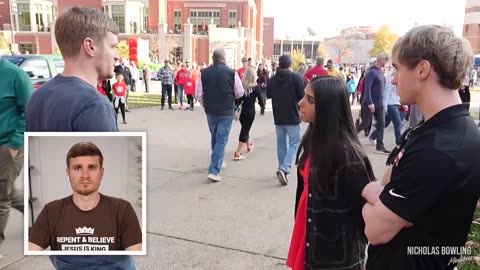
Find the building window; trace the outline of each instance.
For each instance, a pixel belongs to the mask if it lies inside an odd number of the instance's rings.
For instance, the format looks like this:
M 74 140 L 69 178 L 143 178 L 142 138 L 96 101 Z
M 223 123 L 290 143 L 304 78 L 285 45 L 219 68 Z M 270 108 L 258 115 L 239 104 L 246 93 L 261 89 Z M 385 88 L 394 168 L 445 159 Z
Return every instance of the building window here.
M 108 5 L 104 5 L 106 6 L 102 6 L 102 11 L 107 14 L 109 14 L 109 12 Z
M 112 17 L 113 21 L 118 25 L 120 33 L 125 33 L 125 7 L 122 5 L 112 5 L 111 7 Z
M 53 15 L 51 6 L 45 5 L 44 7 L 43 5 L 44 12 L 46 16 L 45 18 L 46 18 L 45 24 L 44 26 L 47 30 L 49 33 L 51 30 L 51 25 L 50 25 L 53 21 Z
M 194 33 L 199 34 L 206 34 L 208 31 L 208 25 L 212 23 L 212 19 L 214 24 L 218 25 L 216 26 L 220 28 L 220 12 L 218 11 L 191 11 L 190 14 L 191 22 L 193 25 Z
M 304 50 L 306 58 L 309 59 L 313 59 L 311 49 L 312 51 L 312 45 L 310 44 L 305 44 L 304 46 Z M 314 53 L 316 53 L 315 51 Z
M 35 4 L 35 17 L 37 29 L 37 31 L 44 31 L 45 24 L 44 23 L 42 13 L 42 5 L 40 4 Z
M 176 33 L 180 33 L 182 28 L 181 25 L 182 21 L 181 16 L 181 11 L 174 11 L 174 32 Z
M 183 47 L 173 47 L 171 51 L 172 52 L 170 52 L 174 59 L 173 58 L 173 63 L 183 62 Z
M 32 43 L 19 43 L 18 45 L 18 49 L 20 53 L 24 54 L 28 52 L 29 54 L 33 54 L 33 52 L 34 54 L 33 47 Z
M 228 23 L 228 27 L 231 28 L 235 28 L 237 25 L 237 12 L 235 11 L 230 11 L 229 14 Z
M 144 10 L 144 28 L 147 33 L 150 33 L 150 23 L 149 12 L 149 8 L 145 7 Z
M 291 51 L 291 44 L 283 44 L 283 53 L 286 54 L 290 53 Z
M 129 33 L 137 33 L 137 17 L 135 16 L 131 16 L 130 18 L 130 22 Z
M 31 31 L 30 9 L 30 8 L 29 4 L 17 3 L 18 14 L 19 20 L 19 30 L 22 31 Z
M 274 44 L 274 50 L 273 54 L 276 55 L 280 55 L 281 53 L 281 45 L 279 44 Z

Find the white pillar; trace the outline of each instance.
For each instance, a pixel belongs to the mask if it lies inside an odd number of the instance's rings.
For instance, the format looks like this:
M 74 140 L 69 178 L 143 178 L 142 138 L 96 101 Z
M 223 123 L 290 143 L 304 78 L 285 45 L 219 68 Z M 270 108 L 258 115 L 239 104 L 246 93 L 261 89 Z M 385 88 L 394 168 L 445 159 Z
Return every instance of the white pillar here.
M 159 41 L 158 47 L 159 49 L 158 62 L 161 63 L 166 59 L 168 58 L 168 53 L 166 43 L 167 26 L 168 26 L 163 20 L 163 18 L 161 18 L 160 22 L 158 25 L 158 43 Z
M 125 28 L 125 33 L 128 34 L 133 34 L 131 33 L 130 32 L 130 19 L 129 15 L 128 8 L 130 8 L 127 1 L 125 1 L 124 6 L 125 4 L 124 8 Z
M 184 41 L 183 54 L 184 58 L 183 61 L 185 61 L 190 58 L 190 62 L 193 63 L 192 56 L 192 41 L 193 29 L 193 25 L 191 24 L 189 19 L 188 18 L 187 23 L 184 24 Z
M 212 64 L 212 56 L 211 58 L 213 51 L 217 48 L 216 46 L 212 46 L 213 44 L 212 40 L 213 36 L 217 41 L 218 39 L 216 36 L 215 38 L 217 25 L 213 23 L 213 18 L 210 23 L 209 25 L 208 23 L 208 27 L 209 45 L 209 64 Z
M 280 40 L 280 56 L 284 55 L 283 54 L 283 40 L 284 39 Z
M 244 55 L 245 51 L 245 41 L 244 43 L 245 37 L 245 28 L 240 26 L 242 25 L 239 22 L 238 33 L 238 38 L 236 54 L 236 62 L 237 66 L 234 68 L 238 68 L 240 66 L 237 64 L 241 63 L 241 59 Z

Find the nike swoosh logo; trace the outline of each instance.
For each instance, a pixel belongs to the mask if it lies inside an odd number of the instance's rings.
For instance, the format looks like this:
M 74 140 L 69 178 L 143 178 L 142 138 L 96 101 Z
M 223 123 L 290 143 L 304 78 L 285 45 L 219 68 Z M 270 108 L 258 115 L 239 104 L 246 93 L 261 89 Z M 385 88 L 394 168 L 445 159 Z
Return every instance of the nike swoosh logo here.
M 393 192 L 394 189 L 390 189 L 392 190 L 389 190 L 389 194 L 396 197 L 405 199 L 407 198 L 403 196 Z

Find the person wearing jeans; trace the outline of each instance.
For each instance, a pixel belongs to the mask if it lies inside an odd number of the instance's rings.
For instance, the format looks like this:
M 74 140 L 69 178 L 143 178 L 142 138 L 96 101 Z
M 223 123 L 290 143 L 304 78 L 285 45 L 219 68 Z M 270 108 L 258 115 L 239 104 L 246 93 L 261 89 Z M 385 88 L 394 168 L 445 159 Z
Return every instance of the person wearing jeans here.
M 165 96 L 168 96 L 168 105 L 170 110 L 173 110 L 172 105 L 172 87 L 174 80 L 174 74 L 173 70 L 170 66 L 170 62 L 167 58 L 164 62 L 164 67 L 161 68 L 159 72 L 159 77 L 161 78 L 162 84 L 161 108 L 162 111 L 164 109 L 165 101 Z
M 384 154 L 388 154 L 391 152 L 386 149 L 383 142 L 385 122 L 385 111 L 386 109 L 383 104 L 383 99 L 385 84 L 385 77 L 381 70 L 388 62 L 388 55 L 383 52 L 377 54 L 375 65 L 369 68 L 365 74 L 363 95 L 361 108 L 362 112 L 361 119 L 361 123 L 357 127 L 357 133 L 368 128 L 372 123 L 372 114 L 376 121 L 376 125 L 375 127 L 377 131 L 376 136 L 376 153 Z
M 278 171 L 283 172 L 287 175 L 289 174 L 291 169 L 291 165 L 298 148 L 300 141 L 301 128 L 300 125 L 275 125 L 277 141 L 277 158 L 279 166 Z
M 177 85 L 177 95 L 180 105 L 179 109 L 182 109 L 183 107 L 183 103 L 184 87 L 185 79 L 189 77 L 189 72 L 186 68 L 186 65 L 182 63 L 181 66 L 181 70 L 178 71 L 175 78 L 175 81 Z
M 235 100 L 243 96 L 244 92 L 240 78 L 236 71 L 226 66 L 225 59 L 226 58 L 224 49 L 216 49 L 212 55 L 213 65 L 202 70 L 200 77 L 197 84 L 196 97 L 198 101 L 204 108 L 207 118 L 208 127 L 211 134 L 211 159 L 207 178 L 216 182 L 221 181 L 220 174 L 226 147 L 233 120 Z
M 392 67 L 388 71 L 386 78 L 385 93 L 384 91 L 383 105 L 386 109 L 385 124 L 385 129 L 392 121 L 394 126 L 395 141 L 398 146 L 401 138 L 401 132 L 403 115 L 404 113 L 400 111 L 400 98 L 397 93 L 396 86 L 391 83 L 395 72 Z M 376 130 L 372 132 L 369 138 L 370 141 L 373 142 L 377 139 L 378 132 Z
M 208 169 L 209 174 L 208 178 L 213 181 L 221 181 L 220 174 L 224 158 L 224 154 L 226 146 L 228 142 L 228 138 L 230 133 L 233 120 L 233 115 L 223 115 L 207 114 L 207 121 L 210 133 L 211 133 L 211 162 Z
M 282 55 L 279 59 L 279 68 L 276 73 L 269 81 L 267 85 L 267 97 L 272 99 L 273 112 L 277 138 L 277 153 L 278 167 L 276 173 L 279 182 L 283 185 L 287 185 L 289 181 L 287 177 L 291 169 L 291 165 L 298 148 L 300 141 L 300 133 L 301 133 L 298 103 L 304 96 L 304 92 L 305 84 L 303 78 L 299 75 L 290 71 L 291 63 L 291 59 L 289 55 Z

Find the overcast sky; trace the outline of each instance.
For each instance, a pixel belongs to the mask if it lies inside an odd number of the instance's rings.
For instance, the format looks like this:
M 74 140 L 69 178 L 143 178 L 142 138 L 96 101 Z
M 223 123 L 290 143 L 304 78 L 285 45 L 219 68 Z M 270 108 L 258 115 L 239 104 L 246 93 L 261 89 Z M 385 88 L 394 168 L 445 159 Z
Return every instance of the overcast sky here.
M 269 0 L 264 0 L 264 17 L 275 17 L 275 37 L 284 38 L 286 34 L 293 38 L 300 38 L 308 35 L 307 28 L 311 26 L 320 38 L 334 36 L 338 29 L 350 26 L 363 25 L 378 26 L 382 24 L 389 24 L 396 33 L 403 34 L 416 24 L 438 24 L 452 26 L 458 35 L 462 34 L 465 6 L 466 0 L 355 0 L 328 1 L 312 0 L 295 0 L 291 1 Z

